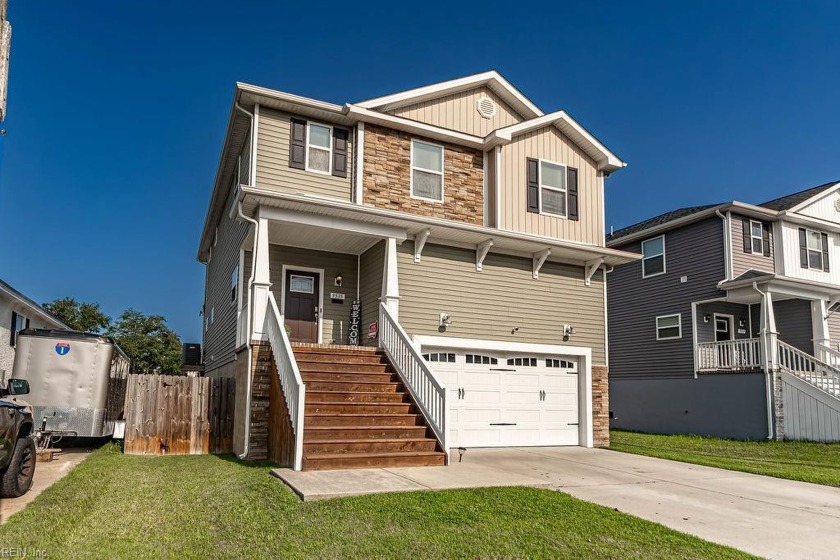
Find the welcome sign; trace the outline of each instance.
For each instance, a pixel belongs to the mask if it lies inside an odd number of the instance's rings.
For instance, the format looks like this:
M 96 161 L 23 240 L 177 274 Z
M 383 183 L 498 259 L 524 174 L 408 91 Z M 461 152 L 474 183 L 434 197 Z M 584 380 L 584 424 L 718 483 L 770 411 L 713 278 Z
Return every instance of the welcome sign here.
M 350 345 L 359 345 L 359 340 L 361 317 L 361 304 L 360 300 L 352 300 L 351 308 L 348 343 Z

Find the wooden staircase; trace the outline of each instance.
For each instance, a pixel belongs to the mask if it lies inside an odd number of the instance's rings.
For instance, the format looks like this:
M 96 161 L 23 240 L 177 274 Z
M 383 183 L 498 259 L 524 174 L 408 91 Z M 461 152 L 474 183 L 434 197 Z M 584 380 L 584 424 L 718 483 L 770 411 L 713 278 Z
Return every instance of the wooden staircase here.
M 445 465 L 445 455 L 386 356 L 376 348 L 308 345 L 292 343 L 295 359 L 306 387 L 304 431 L 303 470 L 312 470 Z

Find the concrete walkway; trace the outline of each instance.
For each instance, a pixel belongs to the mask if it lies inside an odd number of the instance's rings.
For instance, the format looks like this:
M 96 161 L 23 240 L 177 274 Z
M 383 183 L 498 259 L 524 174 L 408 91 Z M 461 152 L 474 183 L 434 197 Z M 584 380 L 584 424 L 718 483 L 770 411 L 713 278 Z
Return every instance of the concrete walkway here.
M 287 469 L 275 469 L 274 474 L 286 482 L 304 501 L 383 492 L 505 486 L 527 486 L 558 489 L 585 500 L 666 525 L 671 528 L 768 558 L 791 559 L 837 559 L 840 548 L 840 489 L 603 450 L 570 447 L 559 448 L 470 449 L 459 463 L 457 451 L 453 451 L 453 465 L 446 467 L 403 468 L 338 471 L 293 472 Z

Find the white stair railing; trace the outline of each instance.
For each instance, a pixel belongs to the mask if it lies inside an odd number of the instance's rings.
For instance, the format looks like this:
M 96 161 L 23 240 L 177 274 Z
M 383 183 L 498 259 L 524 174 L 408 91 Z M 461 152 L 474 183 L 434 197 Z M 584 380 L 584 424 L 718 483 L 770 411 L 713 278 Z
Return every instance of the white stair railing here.
M 413 345 L 406 333 L 384 304 L 380 302 L 379 340 L 382 347 L 440 443 L 449 460 L 447 428 L 448 407 L 446 389 L 437 379 L 425 361 Z
M 294 470 L 298 471 L 302 470 L 304 417 L 305 405 L 305 386 L 296 363 L 290 341 L 285 329 L 283 318 L 279 311 L 274 295 L 269 292 L 266 316 L 267 332 L 280 382 L 290 417 L 292 430 L 295 438 L 294 453 Z
M 817 357 L 823 362 L 836 368 L 840 369 L 840 351 L 834 349 L 824 344 L 817 344 Z
M 698 366 L 700 371 L 716 371 L 720 370 L 739 371 L 754 370 L 761 367 L 760 342 L 758 338 L 751 338 L 726 341 L 697 343 Z
M 822 361 L 807 353 L 779 340 L 777 343 L 779 364 L 781 368 L 806 381 L 812 385 L 836 397 L 840 397 L 840 369 Z

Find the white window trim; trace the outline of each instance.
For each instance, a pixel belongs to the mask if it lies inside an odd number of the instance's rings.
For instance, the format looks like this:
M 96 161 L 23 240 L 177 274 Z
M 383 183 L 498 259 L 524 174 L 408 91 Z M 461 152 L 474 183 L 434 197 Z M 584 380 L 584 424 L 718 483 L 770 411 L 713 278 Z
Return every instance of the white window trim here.
M 240 275 L 239 273 L 240 269 L 238 264 L 236 265 L 231 273 L 230 277 L 229 288 L 228 292 L 231 305 L 236 305 L 238 309 L 238 307 L 240 296 L 240 283 L 239 279 Z
M 539 211 L 540 215 L 544 215 L 568 219 L 568 183 L 565 190 L 555 187 L 542 184 L 542 164 L 546 163 L 560 167 L 563 169 L 563 173 L 568 177 L 568 166 L 564 164 L 559 163 L 548 160 L 538 159 L 538 182 L 537 180 L 539 191 Z M 565 214 L 556 213 L 543 210 L 542 204 L 543 202 L 542 190 L 545 189 L 563 193 L 565 198 L 565 202 L 564 206 L 566 210 Z
M 817 230 L 806 228 L 802 228 L 805 230 L 806 240 L 806 245 L 807 257 L 806 262 L 808 270 L 825 271 L 825 266 L 824 257 L 822 249 L 822 232 Z M 819 252 L 821 267 L 819 268 L 812 267 L 810 263 L 810 254 L 812 251 Z M 812 249 L 810 246 L 811 233 L 819 234 L 820 238 L 820 245 L 818 249 Z
M 210 325 L 213 325 L 215 320 L 215 306 L 212 306 L 210 310 Z
M 643 255 L 641 263 L 642 267 L 642 278 L 649 278 L 665 274 L 667 271 L 666 246 L 664 234 L 643 241 L 640 248 Z M 661 255 L 663 260 L 663 271 L 651 274 L 645 274 L 644 262 L 648 259 L 658 257 L 658 254 L 646 257 L 644 255 L 644 244 L 648 242 L 661 238 L 662 240 L 662 251 Z
M 306 139 L 305 146 L 305 171 L 315 173 L 332 176 L 333 154 L 334 145 L 333 136 L 333 128 L 331 125 L 319 123 L 320 122 L 307 121 Z M 309 161 L 311 133 L 311 126 L 316 126 L 329 129 L 329 158 L 328 156 L 329 169 L 326 171 L 310 168 Z M 325 150 L 327 149 L 320 146 L 312 146 L 318 150 Z
M 762 222 L 755 220 L 750 220 L 749 224 L 750 230 L 751 250 L 752 254 L 761 255 L 763 256 L 764 252 L 764 241 L 763 239 L 764 225 Z M 757 237 L 758 236 L 753 235 L 753 225 L 758 225 L 761 229 L 761 235 Z M 761 248 L 760 251 L 755 251 L 755 247 L 754 240 L 758 239 Z
M 445 201 L 445 178 L 444 174 L 445 168 L 445 146 L 417 139 L 411 139 L 410 158 L 410 198 L 441 204 Z M 441 179 L 441 198 L 437 199 L 420 196 L 414 194 L 414 169 L 427 173 L 440 175 Z M 414 147 L 415 143 L 423 144 L 441 149 L 441 170 L 440 172 L 420 167 L 414 166 Z
M 676 314 L 672 314 L 657 316 L 655 320 L 656 332 L 656 340 L 669 340 L 682 339 L 681 317 L 681 313 Z M 660 332 L 659 319 L 664 319 L 671 318 L 676 316 L 678 320 L 677 325 L 679 335 L 677 336 L 660 337 Z M 674 328 L 672 327 L 663 327 L 666 328 Z
M 736 333 L 735 328 L 734 315 L 718 313 L 713 314 L 714 329 L 715 339 L 717 338 L 717 333 L 723 331 L 718 331 L 717 326 L 717 321 L 722 320 L 726 321 L 727 325 L 728 332 L 732 341 L 736 340 Z

